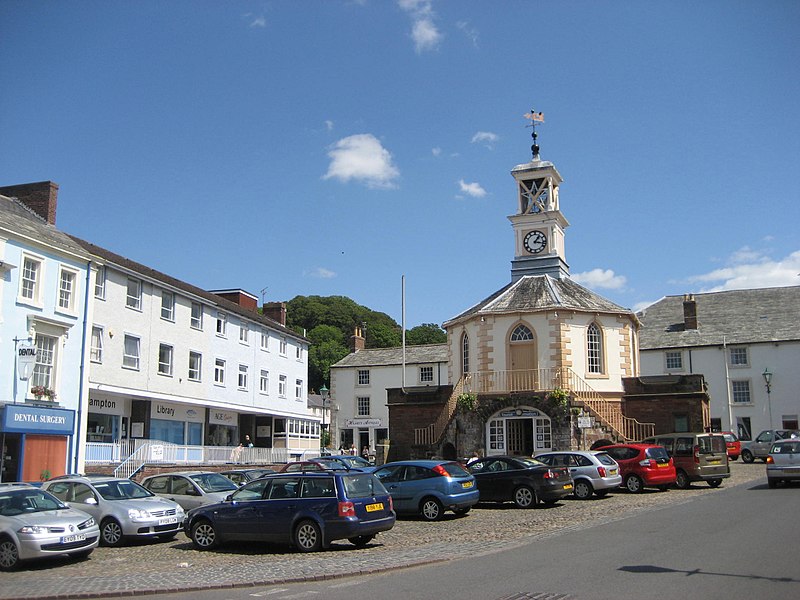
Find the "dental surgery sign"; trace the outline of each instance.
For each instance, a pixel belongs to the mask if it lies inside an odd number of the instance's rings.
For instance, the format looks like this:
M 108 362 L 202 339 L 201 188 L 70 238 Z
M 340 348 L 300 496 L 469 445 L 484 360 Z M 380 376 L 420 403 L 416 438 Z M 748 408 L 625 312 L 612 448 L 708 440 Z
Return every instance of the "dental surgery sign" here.
M 6 404 L 0 416 L 0 430 L 9 433 L 24 433 L 62 435 L 71 435 L 73 432 L 75 411 L 74 410 L 42 408 L 22 405 Z
M 36 363 L 36 348 L 31 341 L 21 341 L 17 347 L 17 368 L 19 380 L 26 381 L 30 378 Z

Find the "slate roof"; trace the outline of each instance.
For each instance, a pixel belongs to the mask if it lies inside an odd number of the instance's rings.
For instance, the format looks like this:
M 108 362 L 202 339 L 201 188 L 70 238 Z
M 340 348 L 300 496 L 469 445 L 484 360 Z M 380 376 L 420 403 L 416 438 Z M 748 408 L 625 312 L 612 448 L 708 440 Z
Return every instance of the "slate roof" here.
M 684 325 L 683 310 L 684 295 L 666 297 L 637 314 L 642 323 L 640 334 L 640 346 L 641 350 L 712 345 L 721 345 L 724 339 L 727 344 L 749 344 L 763 342 L 800 341 L 800 286 L 739 290 L 694 294 L 697 311 L 698 328 L 686 330 Z
M 548 275 L 527 275 L 509 284 L 469 309 L 443 324 L 444 328 L 457 322 L 478 315 L 507 314 L 524 312 L 528 313 L 562 309 L 584 312 L 619 313 L 633 316 L 633 312 L 606 299 L 569 279 L 558 279 Z
M 0 195 L 0 229 L 31 239 L 33 243 L 40 243 L 63 251 L 75 255 L 80 259 L 88 261 L 90 256 L 84 249 L 67 235 L 56 228 L 15 198 Z
M 257 322 L 283 333 L 295 339 L 306 342 L 310 340 L 273 320 L 208 291 L 202 289 L 114 253 L 108 250 L 74 236 L 68 236 L 87 251 L 111 264 L 116 265 L 150 279 L 156 280 L 174 288 L 203 299 L 213 306 L 217 306 L 229 313 L 236 314 L 251 321 Z
M 402 347 L 365 349 L 350 354 L 331 366 L 331 368 L 374 367 L 402 365 Z M 441 362 L 448 362 L 448 344 L 430 344 L 428 345 L 418 345 L 406 346 L 406 365 Z

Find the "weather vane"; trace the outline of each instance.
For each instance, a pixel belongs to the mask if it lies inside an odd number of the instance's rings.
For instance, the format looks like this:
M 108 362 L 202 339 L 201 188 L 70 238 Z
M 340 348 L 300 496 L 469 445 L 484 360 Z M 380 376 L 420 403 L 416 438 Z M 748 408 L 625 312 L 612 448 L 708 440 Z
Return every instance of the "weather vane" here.
M 522 116 L 532 122 L 528 127 L 532 127 L 532 134 L 533 144 L 531 148 L 534 160 L 539 160 L 539 147 L 537 143 L 537 138 L 536 125 L 544 122 L 544 116 L 543 112 L 537 112 L 532 108 L 531 111 Z

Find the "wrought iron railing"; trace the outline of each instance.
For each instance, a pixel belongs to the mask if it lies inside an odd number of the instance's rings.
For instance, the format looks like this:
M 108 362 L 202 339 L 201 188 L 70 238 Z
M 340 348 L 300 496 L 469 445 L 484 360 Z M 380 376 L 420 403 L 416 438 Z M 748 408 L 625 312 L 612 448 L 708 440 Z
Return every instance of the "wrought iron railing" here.
M 431 445 L 439 441 L 456 409 L 458 397 L 464 392 L 464 378 L 462 377 L 454 387 L 450 397 L 438 416 L 436 421 L 425 427 L 421 428 L 415 428 L 414 433 L 415 445 Z

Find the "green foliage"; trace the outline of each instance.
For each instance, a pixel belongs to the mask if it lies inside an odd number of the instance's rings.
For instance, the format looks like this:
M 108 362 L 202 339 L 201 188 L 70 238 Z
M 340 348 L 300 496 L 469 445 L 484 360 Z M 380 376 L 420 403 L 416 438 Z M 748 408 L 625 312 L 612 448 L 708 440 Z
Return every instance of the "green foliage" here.
M 458 396 L 456 403 L 457 408 L 464 412 L 473 411 L 477 404 L 477 397 L 475 394 L 467 393 L 463 393 Z
M 415 326 L 406 332 L 406 341 L 407 345 L 417 345 L 430 344 L 445 343 L 447 339 L 446 333 L 439 325 L 432 323 Z
M 543 408 L 552 418 L 558 422 L 563 422 L 569 420 L 570 410 L 570 393 L 560 388 L 555 388 L 546 396 Z

